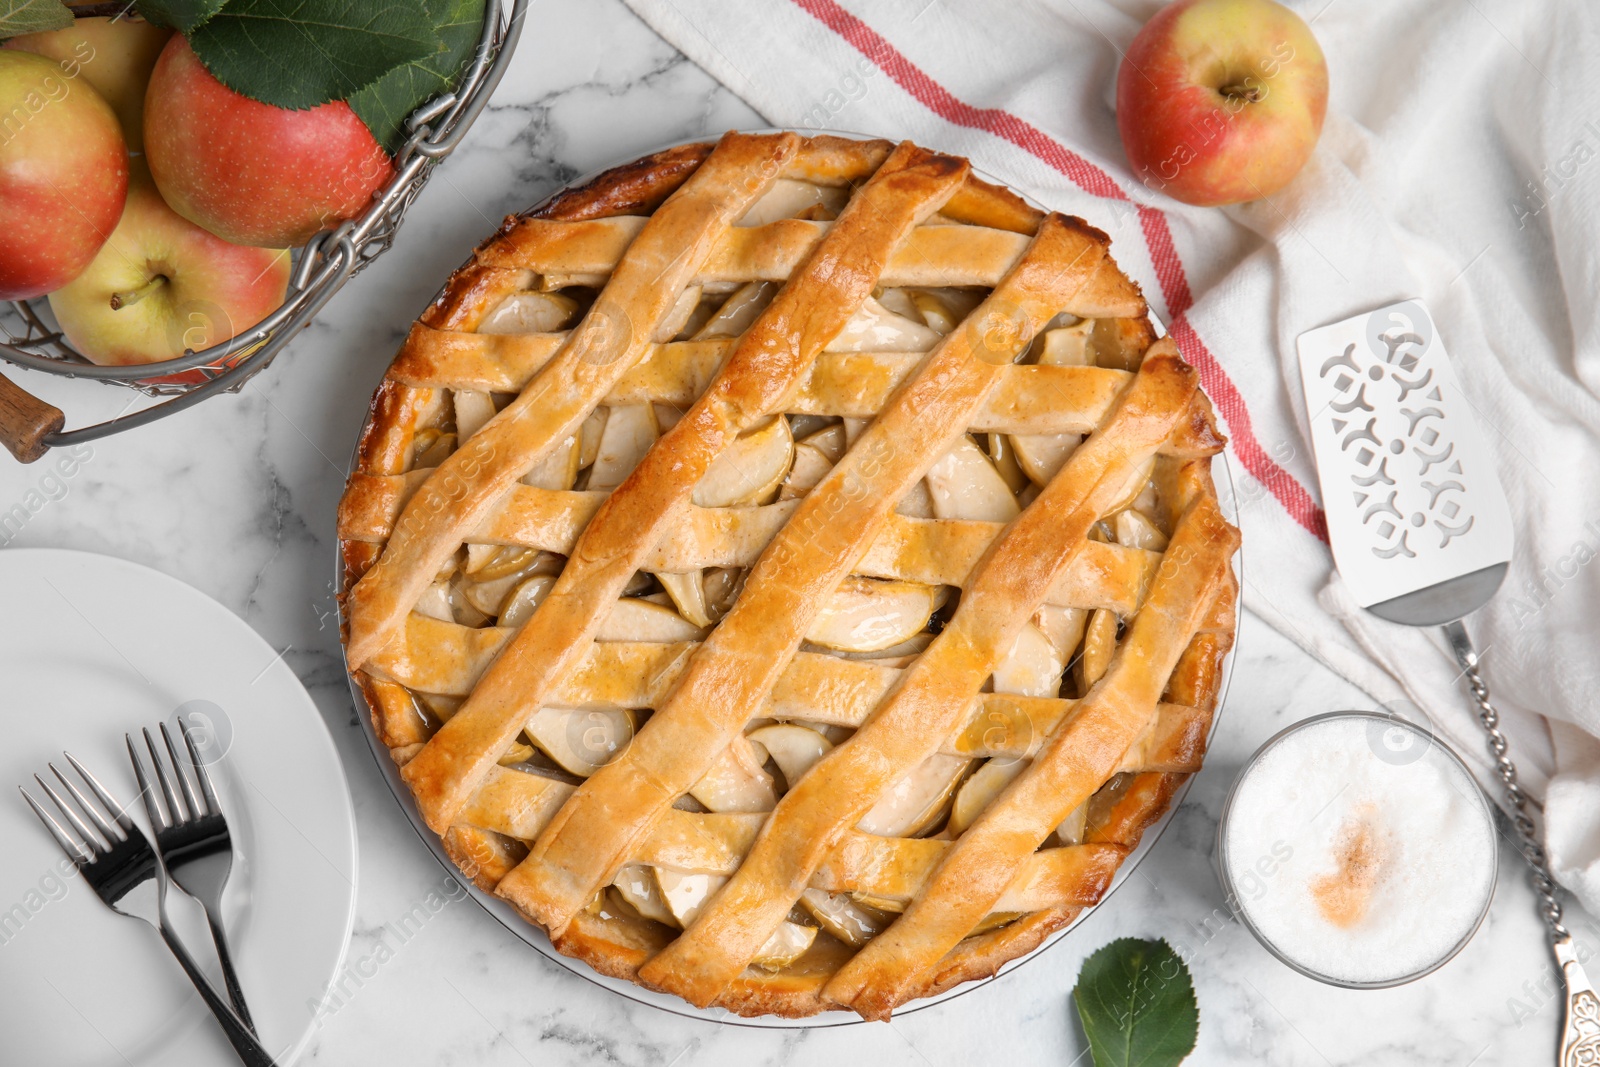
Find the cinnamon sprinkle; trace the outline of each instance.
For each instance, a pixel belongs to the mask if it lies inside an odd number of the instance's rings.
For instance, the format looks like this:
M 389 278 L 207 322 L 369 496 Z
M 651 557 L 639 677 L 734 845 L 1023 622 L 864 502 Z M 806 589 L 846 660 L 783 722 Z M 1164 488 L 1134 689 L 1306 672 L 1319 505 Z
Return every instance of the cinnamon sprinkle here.
M 1363 813 L 1342 826 L 1334 855 L 1336 870 L 1316 879 L 1309 885 L 1312 896 L 1322 916 L 1335 926 L 1348 929 L 1362 921 L 1383 873 L 1387 850 L 1377 836 L 1369 814 Z

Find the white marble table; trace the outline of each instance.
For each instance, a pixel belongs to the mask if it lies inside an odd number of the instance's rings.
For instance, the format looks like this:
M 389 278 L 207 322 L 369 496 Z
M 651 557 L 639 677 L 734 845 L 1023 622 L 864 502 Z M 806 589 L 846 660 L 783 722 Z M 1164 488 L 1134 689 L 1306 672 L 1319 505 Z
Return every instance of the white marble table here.
M 448 903 L 403 941 L 391 924 L 446 885 L 444 871 L 420 844 L 383 782 L 360 733 L 342 673 L 332 595 L 335 506 L 367 400 L 408 325 L 444 278 L 504 214 L 529 205 L 566 179 L 663 142 L 764 122 L 611 0 L 543 0 L 496 101 L 419 200 L 393 251 L 348 288 L 271 369 L 243 390 L 151 427 L 99 443 L 71 477 L 45 483 L 49 461 L 25 468 L 0 458 L 0 513 L 39 488 L 41 504 L 8 542 L 99 551 L 145 563 L 191 583 L 235 610 L 279 649 L 317 699 L 345 760 L 360 827 L 360 891 L 343 1008 L 325 1015 L 303 1064 L 655 1064 L 909 1065 L 1089 1063 L 1069 998 L 1083 956 L 1118 935 L 1164 936 L 1190 958 L 1203 1019 L 1195 1064 L 1537 1064 L 1552 1059 L 1558 1016 L 1532 898 L 1510 846 L 1502 847 L 1499 895 L 1483 930 L 1458 958 L 1435 975 L 1393 991 L 1357 992 L 1324 987 L 1277 964 L 1228 914 L 1209 862 L 1216 818 L 1227 786 L 1246 756 L 1266 737 L 1299 717 L 1340 707 L 1371 707 L 1373 700 L 1335 677 L 1253 617 L 1245 617 L 1234 683 L 1208 762 L 1158 847 L 1117 895 L 1060 944 L 1014 973 L 950 1003 L 882 1025 L 766 1032 L 702 1023 L 638 1005 L 576 978 L 523 945 L 467 898 Z M 65 407 L 74 425 L 122 411 L 131 393 L 24 374 L 25 383 Z M 1584 947 L 1597 944 L 1595 926 L 1581 914 L 1572 923 Z

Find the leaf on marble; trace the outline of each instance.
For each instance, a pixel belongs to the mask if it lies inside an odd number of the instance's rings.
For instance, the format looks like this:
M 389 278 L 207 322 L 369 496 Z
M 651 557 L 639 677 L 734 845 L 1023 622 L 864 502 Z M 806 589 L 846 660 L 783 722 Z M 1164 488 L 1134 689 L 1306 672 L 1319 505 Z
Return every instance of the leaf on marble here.
M 1193 1051 L 1198 1033 L 1198 1010 L 1189 969 L 1165 940 L 1121 938 L 1101 948 L 1084 961 L 1073 997 L 1096 1067 L 1175 1067 Z

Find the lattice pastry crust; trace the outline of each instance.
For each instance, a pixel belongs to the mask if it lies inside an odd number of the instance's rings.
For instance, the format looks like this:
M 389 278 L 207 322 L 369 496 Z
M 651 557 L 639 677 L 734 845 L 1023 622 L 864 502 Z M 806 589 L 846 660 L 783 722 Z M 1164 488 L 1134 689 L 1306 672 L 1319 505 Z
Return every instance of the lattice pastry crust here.
M 732 133 L 624 165 L 503 226 L 416 323 L 377 393 L 339 513 L 348 663 L 421 810 L 463 871 L 547 930 L 557 948 L 605 973 L 748 1015 L 802 1016 L 843 1007 L 880 1019 L 900 1004 L 994 972 L 1098 901 L 1119 864 L 1200 762 L 1233 629 L 1235 531 L 1219 513 L 1208 466 L 1223 443 L 1193 372 L 1150 327 L 1141 293 L 1114 265 L 1105 234 L 972 177 L 967 162 L 906 144 Z

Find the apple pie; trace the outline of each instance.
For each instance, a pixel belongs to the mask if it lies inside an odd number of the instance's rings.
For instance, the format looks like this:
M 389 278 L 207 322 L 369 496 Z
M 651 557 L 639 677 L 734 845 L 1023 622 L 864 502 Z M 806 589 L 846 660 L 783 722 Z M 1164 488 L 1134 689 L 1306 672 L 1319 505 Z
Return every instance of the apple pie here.
M 839 1008 L 882 1019 L 899 1005 L 993 973 L 1095 904 L 1142 833 L 1200 764 L 1235 623 L 1234 529 L 1220 512 L 1209 465 L 1224 443 L 1194 372 L 1152 328 L 1140 290 L 1114 264 L 1105 234 L 974 177 L 966 160 L 911 145 L 785 133 L 729 135 L 630 162 L 504 223 L 415 323 L 376 393 L 339 512 L 346 660 L 422 816 L 466 875 L 547 931 L 555 947 L 602 973 L 745 1015 L 803 1016 Z

